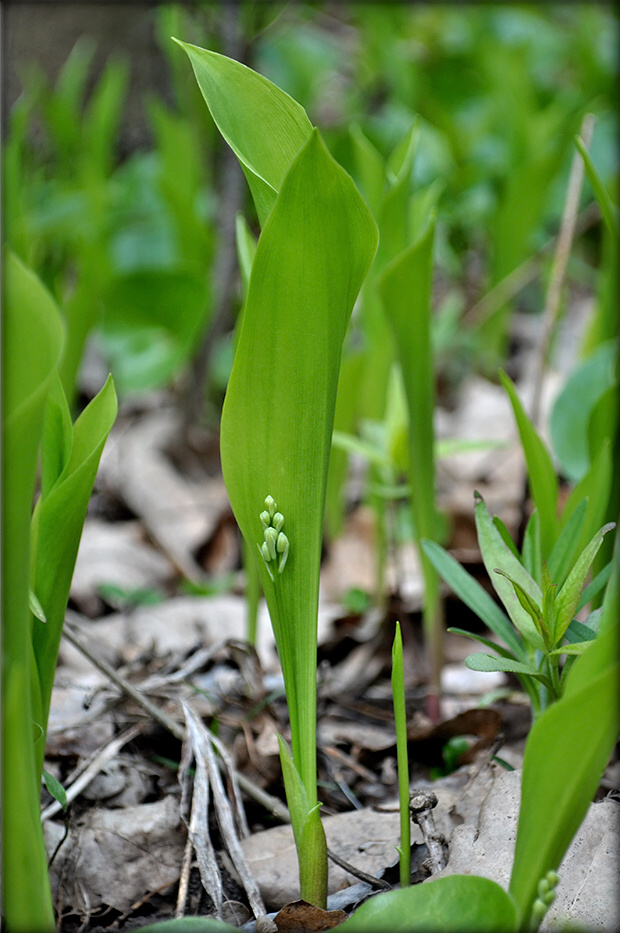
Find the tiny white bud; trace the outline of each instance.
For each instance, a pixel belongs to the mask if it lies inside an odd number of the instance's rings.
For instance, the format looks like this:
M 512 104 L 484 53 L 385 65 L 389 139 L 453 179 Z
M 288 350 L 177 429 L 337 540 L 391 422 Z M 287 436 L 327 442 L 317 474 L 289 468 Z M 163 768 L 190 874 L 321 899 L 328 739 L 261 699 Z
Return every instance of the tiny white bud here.
M 264 530 L 264 535 L 265 543 L 269 552 L 271 561 L 276 559 L 276 545 L 278 534 L 274 528 L 270 527 Z
M 266 511 L 261 512 L 259 517 L 264 528 L 268 527 L 271 523 L 271 518 L 268 511 L 264 510 Z
M 289 551 L 289 542 L 287 536 L 282 532 L 280 532 L 277 541 L 277 550 L 282 555 L 280 561 L 277 572 L 282 573 L 288 557 Z
M 277 505 L 274 499 L 269 494 L 265 499 L 265 506 L 269 513 L 270 517 L 274 517 L 273 516 L 277 509 Z
M 281 512 L 276 512 L 273 516 L 271 524 L 272 524 L 276 531 L 280 532 L 283 526 L 284 522 L 284 517 Z

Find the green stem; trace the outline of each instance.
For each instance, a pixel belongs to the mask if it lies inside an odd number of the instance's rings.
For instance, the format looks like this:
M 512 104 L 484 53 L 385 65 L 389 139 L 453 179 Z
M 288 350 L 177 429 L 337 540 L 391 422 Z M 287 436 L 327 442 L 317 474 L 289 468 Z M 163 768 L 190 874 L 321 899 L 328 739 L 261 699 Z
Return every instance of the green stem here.
M 411 840 L 411 824 L 409 810 L 409 771 L 404 676 L 404 669 L 402 639 L 400 625 L 397 621 L 392 651 L 392 691 L 396 731 L 397 753 L 397 763 L 400 811 L 400 858 L 399 871 L 401 888 L 411 884 L 411 867 L 410 862 Z

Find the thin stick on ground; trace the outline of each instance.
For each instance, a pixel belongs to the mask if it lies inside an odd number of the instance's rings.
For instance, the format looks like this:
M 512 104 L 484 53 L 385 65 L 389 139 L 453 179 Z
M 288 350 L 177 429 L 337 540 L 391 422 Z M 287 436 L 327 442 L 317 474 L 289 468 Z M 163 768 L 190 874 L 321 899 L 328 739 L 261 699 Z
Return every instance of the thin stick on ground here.
M 562 292 L 569 258 L 575 234 L 579 204 L 584 175 L 584 161 L 577 150 L 573 157 L 560 229 L 557 240 L 543 314 L 541 338 L 538 342 L 535 360 L 533 396 L 530 415 L 535 426 L 540 422 L 543 378 L 551 340 L 559 316 Z M 586 147 L 590 145 L 596 120 L 594 114 L 586 114 L 582 122 L 580 134 Z

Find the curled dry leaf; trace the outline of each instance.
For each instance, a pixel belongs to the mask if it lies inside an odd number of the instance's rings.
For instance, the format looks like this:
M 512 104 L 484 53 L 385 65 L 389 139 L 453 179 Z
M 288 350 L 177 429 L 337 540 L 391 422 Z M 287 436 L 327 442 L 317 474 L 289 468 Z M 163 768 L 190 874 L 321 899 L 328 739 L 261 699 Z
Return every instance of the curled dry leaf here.
M 335 928 L 347 919 L 347 914 L 341 910 L 325 910 L 314 906 L 303 900 L 298 900 L 285 905 L 277 914 L 275 918 L 278 933 L 317 933 Z

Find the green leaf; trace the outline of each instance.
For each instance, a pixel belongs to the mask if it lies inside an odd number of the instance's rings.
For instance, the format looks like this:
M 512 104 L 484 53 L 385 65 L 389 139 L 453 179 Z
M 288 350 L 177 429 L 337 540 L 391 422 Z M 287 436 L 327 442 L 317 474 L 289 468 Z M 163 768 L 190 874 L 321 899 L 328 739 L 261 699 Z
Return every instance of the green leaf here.
M 38 704 L 34 711 L 44 730 L 47 719 L 59 645 L 74 567 L 89 500 L 103 447 L 116 416 L 117 406 L 112 379 L 108 378 L 106 384 L 80 415 L 72 429 L 73 435 L 70 454 L 62 471 L 47 494 L 39 499 L 32 518 L 31 560 L 33 588 L 39 598 L 48 621 L 45 626 L 34 626 L 32 640 L 39 681 Z M 44 748 L 44 740 L 36 744 L 41 764 Z
M 423 232 L 413 244 L 398 255 L 388 264 L 377 280 L 377 287 L 386 317 L 392 328 L 400 363 L 408 410 L 409 481 L 411 488 L 411 510 L 424 581 L 424 622 L 425 636 L 432 653 L 433 679 L 437 680 L 440 663 L 436 649 L 438 629 L 441 624 L 439 605 L 439 576 L 419 544 L 423 537 L 434 541 L 439 537 L 441 525 L 437 512 L 435 492 L 434 417 L 435 394 L 433 357 L 431 339 L 431 300 L 435 219 L 433 214 Z M 399 187 L 405 183 L 398 179 L 392 193 L 397 192 L 399 201 L 404 201 Z M 415 143 L 412 134 L 408 153 Z M 380 227 L 383 236 L 383 223 Z
M 597 171 L 589 151 L 580 136 L 575 136 L 575 144 L 583 159 L 587 175 L 600 208 L 603 219 L 612 238 L 614 252 L 617 253 L 620 233 L 620 222 L 617 206 L 613 203 L 609 194 Z
M 577 482 L 585 476 L 590 466 L 590 446 L 588 440 L 588 428 L 593 410 L 605 393 L 617 383 L 616 367 L 618 354 L 617 339 L 601 343 L 589 357 L 571 372 L 551 411 L 550 430 L 553 447 L 564 473 L 570 481 Z
M 562 585 L 574 561 L 581 532 L 585 519 L 588 506 L 588 499 L 583 499 L 578 504 L 562 529 L 557 539 L 548 561 L 548 568 L 550 576 L 558 586 Z
M 590 641 L 596 637 L 597 631 L 589 626 L 579 622 L 578 620 L 574 619 L 566 630 L 564 636 L 567 641 L 571 643 Z M 594 611 L 598 614 L 600 610 Z M 596 618 L 601 618 L 597 614 Z
M 509 533 L 503 521 L 497 516 L 493 516 L 493 523 L 499 532 L 505 544 L 518 560 L 521 560 L 517 547 Z M 528 527 L 532 520 L 534 513 L 532 514 L 528 522 Z
M 574 487 L 565 504 L 560 521 L 560 528 L 563 528 L 579 505 L 581 501 L 587 499 L 588 503 L 585 519 L 576 548 L 576 553 L 580 553 L 597 530 L 604 523 L 608 506 L 613 477 L 613 459 L 610 439 L 606 438 L 594 459 L 590 468 L 584 477 Z
M 481 653 L 476 653 L 467 657 L 465 662 L 467 667 L 472 670 L 484 672 L 509 672 L 535 678 L 547 686 L 551 689 L 551 684 L 547 676 L 528 665 L 521 662 L 501 657 L 493 656 Z
M 479 642 L 489 648 L 498 652 L 499 655 L 507 659 L 518 660 L 509 651 L 490 639 L 489 639 L 477 634 L 469 632 L 460 628 L 451 626 L 446 630 L 450 633 L 458 634 L 462 636 L 468 637 Z
M 589 570 L 596 555 L 602 544 L 605 534 L 615 527 L 615 523 L 608 523 L 595 535 L 578 559 L 557 595 L 555 604 L 556 614 L 556 620 L 554 638 L 554 645 L 559 642 L 572 620 L 577 609 Z
M 358 908 L 352 917 L 338 927 L 343 933 L 376 933 L 380 930 L 388 930 L 392 933 L 427 933 L 431 930 L 444 933 L 516 933 L 518 926 L 518 914 L 515 902 L 497 883 L 483 877 L 467 875 L 448 875 L 422 884 L 373 896 Z
M 521 561 L 527 572 L 537 583 L 540 587 L 542 581 L 540 571 L 542 561 L 541 548 L 541 538 L 540 527 L 541 525 L 540 514 L 536 509 L 529 517 L 524 531 L 522 555 Z
M 32 741 L 34 713 L 33 694 L 38 694 L 38 684 L 33 681 L 29 603 L 29 540 L 31 513 L 46 398 L 62 347 L 62 326 L 59 311 L 40 280 L 9 250 L 4 253 L 3 276 L 2 390 L 2 482 L 1 515 L 3 549 L 1 598 L 2 602 L 2 779 L 1 783 L 3 826 L 2 836 L 3 912 L 8 930 L 54 929 L 54 918 L 40 818 L 40 777 Z
M 316 803 L 310 805 L 307 791 L 289 748 L 283 738 L 278 734 L 279 752 L 287 800 L 299 863 L 300 886 L 302 898 L 318 906 L 325 906 L 327 895 L 327 875 L 324 867 L 327 863 L 327 848 L 324 830 L 320 818 L 320 804 Z
M 402 635 L 399 622 L 397 622 L 392 649 L 392 673 L 391 680 L 397 747 L 397 760 L 400 814 L 399 874 L 401 887 L 405 887 L 411 884 L 411 861 L 410 857 L 411 841 L 411 820 L 409 810 L 409 800 L 410 788 L 404 674 Z
M 500 371 L 500 379 L 509 396 L 517 425 L 527 465 L 528 478 L 534 503 L 540 514 L 540 528 L 542 556 L 546 560 L 551 553 L 557 534 L 557 510 L 558 482 L 556 472 L 550 455 L 533 424 L 526 414 L 512 381 L 504 372 Z
M 529 734 L 524 757 L 521 802 L 514 861 L 509 891 L 518 903 L 523 917 L 529 917 L 539 881 L 549 870 L 557 870 L 570 843 L 589 807 L 616 740 L 619 726 L 617 700 L 619 683 L 618 660 L 618 549 L 617 547 L 615 573 L 605 598 L 603 627 L 601 633 L 587 651 L 575 661 L 567 679 L 563 696 L 535 721 Z M 576 736 L 587 736 L 587 741 L 579 745 L 579 755 L 575 754 Z
M 593 639 L 586 641 L 581 641 L 558 647 L 549 652 L 549 656 L 574 655 L 582 655 L 590 646 L 593 642 Z
M 523 660 L 527 659 L 527 654 L 521 641 L 506 615 L 486 591 L 445 549 L 435 542 L 424 540 L 420 543 L 426 554 L 437 570 L 454 592 L 506 645 L 515 656 Z
M 41 604 L 33 590 L 31 589 L 29 593 L 29 607 L 31 612 L 35 618 L 44 623 L 46 623 L 47 619 Z
M 231 504 L 241 530 L 254 554 L 264 535 L 260 517 L 266 495 L 272 495 L 284 519 L 291 550 L 285 570 L 274 583 L 261 559 L 260 568 L 290 704 L 293 756 L 312 802 L 315 773 L 316 636 L 319 573 L 326 480 L 342 342 L 357 293 L 371 263 L 377 243 L 376 225 L 350 178 L 330 156 L 316 130 L 292 164 L 258 242 L 237 349 L 220 422 L 222 467 Z
M 47 398 L 43 427 L 41 473 L 41 495 L 46 496 L 64 469 L 70 455 L 73 441 L 73 428 L 66 398 L 58 372 L 56 372 L 52 378 Z
M 174 39 L 188 54 L 200 89 L 217 127 L 238 158 L 248 181 L 262 227 L 272 208 L 284 177 L 293 160 L 312 132 L 312 126 L 303 108 L 287 94 L 261 75 L 246 66 L 223 55 Z
M 544 641 L 547 648 L 551 647 L 550 646 L 549 640 L 550 634 L 547 629 L 543 615 L 543 610 L 528 594 L 519 583 L 510 577 L 511 576 L 496 568 L 495 573 L 503 575 L 513 586 L 519 602 L 523 609 L 527 612 Z M 543 595 L 543 604 L 544 602 L 544 593 Z
M 59 780 L 43 768 L 42 776 L 47 790 L 54 799 L 59 802 L 64 812 L 67 808 L 67 797 L 65 789 Z
M 527 572 L 511 550 L 506 546 L 494 524 L 483 500 L 479 493 L 475 492 L 475 518 L 479 545 L 484 563 L 494 588 L 500 597 L 512 621 L 525 640 L 544 651 L 544 642 L 529 614 L 521 605 L 511 582 L 504 576 L 493 572 L 499 568 L 512 579 L 518 582 L 521 587 L 536 604 L 542 604 L 542 593 L 540 588 Z
M 187 361 L 204 331 L 210 309 L 206 280 L 182 268 L 140 270 L 116 276 L 110 280 L 102 296 L 104 313 L 101 337 L 102 348 L 110 364 L 119 393 L 140 392 L 166 385 Z
M 601 590 L 606 586 L 611 574 L 612 568 L 611 560 L 590 582 L 583 591 L 576 610 L 577 613 L 592 600 L 596 597 Z

